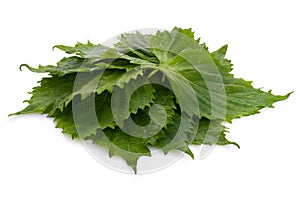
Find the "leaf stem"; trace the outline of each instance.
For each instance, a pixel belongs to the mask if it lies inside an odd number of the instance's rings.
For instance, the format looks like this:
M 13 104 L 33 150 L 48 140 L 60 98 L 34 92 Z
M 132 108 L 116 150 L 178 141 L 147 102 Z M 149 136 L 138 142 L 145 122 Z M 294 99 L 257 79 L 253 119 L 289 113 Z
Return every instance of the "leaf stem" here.
M 147 77 L 149 79 L 156 73 L 159 71 L 159 68 L 155 68 Z

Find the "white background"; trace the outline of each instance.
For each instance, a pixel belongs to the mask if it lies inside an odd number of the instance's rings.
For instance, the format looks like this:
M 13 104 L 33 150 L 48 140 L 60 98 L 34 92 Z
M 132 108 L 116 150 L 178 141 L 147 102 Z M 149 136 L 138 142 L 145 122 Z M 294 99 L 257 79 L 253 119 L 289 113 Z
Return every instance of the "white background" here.
M 1 64 L 0 82 L 1 92 L 0 107 L 0 199 L 6 200 L 15 199 L 108 199 L 227 199 L 299 199 L 300 171 L 299 157 L 300 149 L 299 114 L 300 109 L 299 62 L 300 32 L 299 28 L 300 8 L 296 0 L 272 1 L 224 1 L 220 0 L 200 1 L 155 1 L 113 1 L 55 1 L 11 0 L 0 2 L 0 52 Z M 21 63 L 28 63 L 33 66 L 40 64 L 54 64 L 61 56 L 60 52 L 51 50 L 52 46 L 58 44 L 73 45 L 78 41 L 99 43 L 120 33 L 134 29 L 147 28 L 157 28 L 170 29 L 176 26 L 187 28 L 192 27 L 212 51 L 224 44 L 229 44 L 228 55 L 235 65 L 234 73 L 239 77 L 254 81 L 255 87 L 262 87 L 266 90 L 272 89 L 277 94 L 285 94 L 291 91 L 296 91 L 288 100 L 274 104 L 276 109 L 264 109 L 261 114 L 236 120 L 230 126 L 228 137 L 241 145 L 241 150 L 231 146 L 219 147 L 204 160 L 185 157 L 170 167 L 156 173 L 145 175 L 130 175 L 117 172 L 103 166 L 93 159 L 85 150 L 80 143 L 72 140 L 55 129 L 52 120 L 39 115 L 35 115 L 7 118 L 8 114 L 19 110 L 25 106 L 21 101 L 30 97 L 26 92 L 31 90 L 41 76 L 26 71 L 21 72 L 17 69 Z

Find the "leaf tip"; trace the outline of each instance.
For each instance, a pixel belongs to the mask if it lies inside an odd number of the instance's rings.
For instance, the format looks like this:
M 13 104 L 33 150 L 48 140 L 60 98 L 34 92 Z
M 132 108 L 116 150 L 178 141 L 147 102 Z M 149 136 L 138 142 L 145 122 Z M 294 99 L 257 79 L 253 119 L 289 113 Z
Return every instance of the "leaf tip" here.
M 137 175 L 137 168 L 135 166 L 133 169 L 135 175 Z
M 27 64 L 22 64 L 19 66 L 19 70 L 22 71 L 22 68 L 25 67 L 29 68 L 31 67 Z
M 25 114 L 21 111 L 13 113 L 12 113 L 7 116 L 9 117 Z
M 231 144 L 235 145 L 238 149 L 240 149 L 240 145 L 239 144 L 235 142 L 231 142 Z
M 19 68 L 20 71 L 22 71 L 23 67 L 25 67 L 29 70 L 33 72 L 39 72 L 39 70 L 35 68 L 31 67 L 27 64 L 21 64 Z
M 185 152 L 187 154 L 194 160 L 194 155 L 192 151 L 188 148 L 187 149 Z
M 59 45 L 56 45 L 52 47 L 53 52 L 56 48 L 58 48 Z
M 287 94 L 283 96 L 287 99 L 288 98 L 289 98 L 290 95 L 294 93 L 294 91 L 292 91 Z

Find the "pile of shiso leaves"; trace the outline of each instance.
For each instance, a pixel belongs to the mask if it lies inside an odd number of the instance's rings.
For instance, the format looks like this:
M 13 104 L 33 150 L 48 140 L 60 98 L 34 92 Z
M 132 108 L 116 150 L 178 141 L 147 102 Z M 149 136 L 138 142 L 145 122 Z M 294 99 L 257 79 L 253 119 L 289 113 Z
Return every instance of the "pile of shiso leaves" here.
M 36 69 L 26 64 L 20 65 L 35 73 L 44 73 L 49 74 L 40 80 L 38 86 L 33 88 L 30 99 L 25 101 L 29 104 L 26 108 L 12 115 L 35 113 L 45 114 L 49 117 L 54 119 L 57 128 L 61 128 L 62 132 L 69 135 L 74 139 L 90 140 L 95 144 L 108 149 L 110 156 L 118 156 L 124 159 L 133 170 L 137 173 L 137 161 L 142 156 L 152 156 L 149 148 L 154 147 L 161 149 L 166 155 L 170 150 L 177 150 L 182 151 L 193 157 L 193 152 L 189 149 L 189 145 L 218 145 L 237 144 L 226 139 L 225 134 L 228 130 L 223 123 L 231 123 L 233 119 L 255 114 L 265 107 L 273 107 L 273 103 L 279 101 L 287 99 L 289 94 L 283 96 L 277 95 L 254 88 L 250 82 L 233 76 L 231 62 L 225 56 L 227 49 L 227 44 L 214 52 L 209 51 L 206 45 L 194 37 L 194 32 L 190 29 L 175 28 L 171 31 L 158 31 L 154 34 L 142 34 L 138 32 L 120 35 L 118 42 L 112 47 L 107 47 L 100 44 L 95 45 L 90 42 L 78 43 L 74 46 L 58 45 L 54 47 L 63 51 L 70 56 L 61 59 L 56 66 L 48 65 L 41 65 Z

